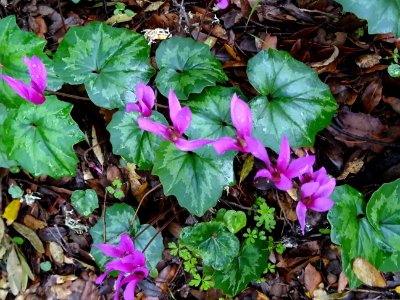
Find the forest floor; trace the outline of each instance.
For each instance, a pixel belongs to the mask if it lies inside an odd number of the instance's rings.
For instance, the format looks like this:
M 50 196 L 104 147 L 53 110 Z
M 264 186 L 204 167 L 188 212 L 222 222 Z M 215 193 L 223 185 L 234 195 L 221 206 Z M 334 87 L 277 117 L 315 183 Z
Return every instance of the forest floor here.
M 233 0 L 227 9 L 214 12 L 207 1 L 159 1 L 119 0 L 137 14 L 130 21 L 113 24 L 140 33 L 148 29 L 162 28 L 174 35 L 189 37 L 202 41 L 212 36 L 214 45 L 212 51 L 221 62 L 229 80 L 229 85 L 239 87 L 250 99 L 257 93 L 248 82 L 245 72 L 248 60 L 261 50 L 271 48 L 288 51 L 291 55 L 314 69 L 324 83 L 328 84 L 339 106 L 331 125 L 317 135 L 315 146 L 309 150 L 316 155 L 318 164 L 326 167 L 330 175 L 336 178 L 338 185 L 349 184 L 368 197 L 383 183 L 392 181 L 400 177 L 400 150 L 398 142 L 400 135 L 400 99 L 398 95 L 400 80 L 388 76 L 387 69 L 396 47 L 400 47 L 400 40 L 390 34 L 368 35 L 366 23 L 350 13 L 344 14 L 339 4 L 330 0 L 299 0 L 295 1 L 263 0 L 256 4 L 254 0 Z M 10 199 L 5 193 L 13 183 L 41 197 L 34 205 L 21 208 L 18 219 L 24 220 L 33 216 L 41 242 L 55 241 L 62 246 L 63 263 L 58 263 L 47 248 L 47 255 L 51 258 L 53 267 L 49 273 L 40 269 L 42 258 L 29 243 L 22 244 L 21 248 L 35 276 L 35 280 L 28 283 L 28 289 L 16 299 L 113 299 L 113 280 L 108 281 L 100 287 L 94 283 L 100 271 L 90 256 L 92 238 L 88 232 L 78 233 L 65 226 L 65 219 L 72 217 L 87 228 L 92 227 L 101 216 L 101 208 L 87 218 L 74 212 L 69 198 L 74 190 L 91 188 L 96 191 L 102 206 L 106 189 L 115 178 L 129 183 L 129 175 L 113 151 L 106 128 L 114 112 L 94 106 L 77 87 L 65 86 L 59 99 L 76 104 L 71 116 L 90 138 L 94 127 L 104 160 L 101 173 L 90 167 L 98 164 L 98 158 L 88 141 L 77 144 L 75 150 L 80 161 L 76 177 L 57 180 L 45 177 L 35 178 L 24 172 L 14 174 L 0 168 L 3 202 L 0 208 L 4 209 Z M 400 284 L 400 275 L 391 273 L 384 274 L 388 288 L 361 287 L 350 291 L 342 274 L 340 250 L 331 240 L 329 235 L 317 229 L 303 236 L 296 227 L 296 213 L 282 200 L 273 202 L 278 216 L 275 240 L 280 241 L 287 247 L 283 254 L 273 254 L 269 259 L 275 266 L 275 271 L 264 276 L 262 282 L 251 283 L 236 299 L 400 299 L 393 289 Z M 76 4 L 69 0 L 40 0 L 22 1 L 0 0 L 0 18 L 16 14 L 18 25 L 24 30 L 33 32 L 47 41 L 47 50 L 54 52 L 70 26 L 82 26 L 94 21 L 105 21 L 114 16 L 114 8 L 99 0 L 82 0 Z M 160 229 L 165 245 L 177 238 L 181 229 L 193 223 L 193 216 L 176 208 L 164 213 L 176 202 L 174 198 L 165 196 L 157 178 L 148 172 L 138 172 L 141 184 L 146 183 L 148 190 L 155 188 L 147 197 L 139 213 L 140 219 Z M 159 274 L 156 279 L 140 285 L 138 299 L 217 299 L 223 295 L 216 289 L 201 291 L 188 285 L 189 279 L 167 249 L 157 267 Z M 219 206 L 236 209 L 250 207 L 254 201 L 255 187 L 250 179 L 230 188 L 221 199 Z M 0 298 L 13 299 L 12 293 L 7 293 L 7 279 L 4 264 L 0 263 L 3 276 L 0 280 Z M 329 228 L 325 214 L 318 214 L 312 220 L 316 228 Z M 138 206 L 128 186 L 124 185 L 125 202 Z M 161 41 L 158 35 L 151 46 L 151 59 Z M 267 190 L 262 192 L 266 199 L 273 199 L 276 195 Z M 119 202 L 112 195 L 108 195 L 108 203 Z M 201 220 L 207 220 L 207 214 Z

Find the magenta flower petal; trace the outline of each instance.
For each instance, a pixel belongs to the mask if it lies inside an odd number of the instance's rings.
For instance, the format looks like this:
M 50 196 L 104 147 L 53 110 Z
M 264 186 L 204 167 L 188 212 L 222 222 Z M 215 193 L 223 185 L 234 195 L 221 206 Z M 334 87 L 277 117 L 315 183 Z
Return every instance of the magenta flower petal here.
M 268 179 L 271 180 L 272 180 L 272 176 L 271 172 L 267 169 L 261 169 L 263 170 L 259 170 L 256 174 L 254 178 L 255 179 L 260 178 L 258 177 L 263 177 Z
M 334 202 L 329 198 L 317 197 L 319 198 L 314 199 L 308 206 L 308 208 L 318 212 L 324 212 L 329 210 L 334 204 Z
M 135 251 L 134 244 L 132 240 L 128 234 L 122 234 L 120 237 L 120 246 L 118 246 L 122 249 L 127 253 L 133 254 Z
M 315 156 L 307 156 L 300 158 L 296 159 L 290 163 L 290 164 L 285 173 L 288 178 L 293 178 L 298 177 L 306 173 L 312 172 L 312 167 L 315 162 Z
M 113 258 L 119 258 L 123 257 L 124 253 L 124 251 L 118 246 L 107 244 L 96 244 L 98 245 L 94 245 L 99 248 L 104 254 Z
M 178 149 L 182 151 L 193 151 L 206 145 L 213 142 L 213 140 L 199 139 L 191 140 L 187 140 L 183 138 L 179 138 L 179 139 L 175 141 L 175 144 Z
M 316 197 L 329 197 L 332 193 L 335 188 L 336 184 L 336 180 L 333 178 L 331 178 L 328 182 L 321 186 L 317 192 L 316 193 Z
M 179 111 L 177 113 L 172 121 L 173 123 L 174 129 L 180 136 L 189 128 L 192 118 L 192 114 L 189 108 L 189 107 L 186 106 Z
M 36 90 L 38 93 L 43 94 L 45 90 L 47 81 L 47 74 L 45 66 L 39 58 L 35 55 L 30 59 L 25 56 L 23 60 L 27 66 L 30 74 L 31 80 L 30 85 L 31 83 L 32 88 Z
M 296 207 L 296 212 L 300 225 L 302 232 L 303 236 L 304 234 L 305 225 L 306 217 L 307 207 L 305 206 L 303 202 L 299 201 Z
M 286 191 L 292 188 L 293 186 L 293 185 L 292 181 L 283 174 L 280 174 L 280 179 L 276 181 L 273 181 L 275 185 L 276 188 L 283 191 Z
M 153 106 L 154 106 L 155 100 L 155 95 L 153 89 L 149 86 L 148 86 L 143 83 L 139 83 L 136 88 L 135 93 L 138 100 L 141 108 L 141 112 L 143 116 L 148 117 L 151 115 Z
M 229 4 L 229 0 L 217 0 L 216 3 L 217 7 L 221 9 L 225 9 L 227 8 Z
M 124 300 L 135 300 L 135 288 L 138 282 L 138 280 L 132 279 L 127 285 L 125 288 L 123 296 L 124 296 Z
M 290 158 L 290 149 L 289 144 L 285 136 L 283 136 L 279 154 L 277 161 L 277 169 L 281 172 L 285 172 L 289 164 Z
M 140 108 L 138 104 L 133 102 L 129 102 L 130 103 L 127 103 L 125 108 L 126 112 L 129 112 L 127 113 L 134 111 L 140 112 Z
M 116 291 L 114 295 L 114 300 L 119 300 L 119 291 L 122 285 L 122 283 L 121 282 L 124 276 L 124 273 L 121 272 L 118 276 L 116 281 L 115 284 L 115 289 Z
M 162 124 L 155 122 L 145 118 L 138 118 L 137 120 L 138 122 L 138 126 L 143 130 L 151 132 L 157 135 L 166 140 L 172 141 L 172 139 L 170 133 L 170 129 L 166 126 Z
M 250 153 L 255 157 L 263 161 L 267 166 L 271 165 L 268 154 L 264 146 L 260 141 L 255 138 L 251 136 L 246 136 L 244 139 L 246 143 L 246 147 L 244 148 L 245 152 L 249 152 Z
M 2 78 L 18 95 L 28 101 L 33 103 L 37 105 L 41 104 L 46 100 L 44 95 L 38 92 L 33 88 L 21 80 L 18 80 L 8 76 L 0 74 L 0 78 Z
M 309 197 L 317 191 L 320 186 L 320 184 L 316 182 L 310 182 L 302 184 L 301 189 L 301 194 L 303 199 Z
M 231 103 L 231 118 L 234 125 L 237 131 L 238 136 L 242 138 L 246 137 L 251 135 L 252 125 L 252 118 L 251 111 L 247 103 L 240 99 L 235 93 L 232 98 Z
M 237 144 L 237 140 L 230 137 L 222 137 L 212 143 L 214 144 L 212 144 L 217 154 L 220 155 L 224 153 L 229 150 L 241 151 L 241 149 Z
M 97 278 L 95 282 L 97 284 L 101 284 L 107 276 L 112 270 L 106 270 L 105 272 L 98 277 Z
M 169 92 L 168 98 L 169 110 L 170 118 L 172 122 L 174 125 L 179 122 L 176 120 L 178 112 L 181 110 L 181 106 L 179 101 L 176 95 L 172 89 L 170 89 Z

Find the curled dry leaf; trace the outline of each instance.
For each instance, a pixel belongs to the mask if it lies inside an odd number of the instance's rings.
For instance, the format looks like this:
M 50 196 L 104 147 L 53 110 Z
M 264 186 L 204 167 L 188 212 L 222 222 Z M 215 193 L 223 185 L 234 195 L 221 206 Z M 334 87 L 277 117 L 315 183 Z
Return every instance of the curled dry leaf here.
M 386 287 L 387 285 L 385 280 L 380 271 L 376 269 L 373 265 L 363 258 L 356 258 L 353 262 L 353 271 L 358 279 L 364 283 L 364 284 L 375 287 Z
M 334 45 L 332 45 L 333 49 L 333 51 L 330 57 L 325 60 L 320 62 L 312 63 L 311 66 L 316 68 L 326 66 L 335 61 L 339 54 L 339 48 Z
M 355 60 L 356 64 L 361 68 L 370 68 L 380 63 L 381 56 L 377 54 L 364 54 L 366 55 L 362 55 Z
M 365 112 L 370 114 L 379 103 L 382 97 L 382 88 L 383 90 L 382 80 L 378 77 L 377 76 L 373 78 L 373 79 L 369 84 L 365 90 L 361 97 L 361 102 Z
M 46 251 L 45 250 L 43 244 L 39 238 L 35 231 L 26 226 L 16 222 L 15 221 L 12 225 L 17 232 L 18 232 L 28 240 L 32 245 L 35 249 L 37 251 L 42 254 Z
M 65 258 L 63 249 L 62 248 L 58 243 L 50 241 L 49 244 L 48 248 L 50 253 L 52 257 L 55 262 L 61 265 L 64 261 Z

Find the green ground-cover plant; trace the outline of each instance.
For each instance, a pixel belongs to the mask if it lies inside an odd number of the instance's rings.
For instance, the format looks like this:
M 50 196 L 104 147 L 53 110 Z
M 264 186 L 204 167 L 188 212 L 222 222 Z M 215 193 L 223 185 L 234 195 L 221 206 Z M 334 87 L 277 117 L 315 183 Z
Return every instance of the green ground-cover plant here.
M 247 70 L 249 81 L 259 94 L 247 104 L 239 89 L 215 86 L 228 80 L 220 63 L 210 52 L 208 47 L 191 39 L 175 37 L 162 42 L 156 51 L 157 73 L 155 82 L 160 93 L 168 98 L 169 119 L 153 110 L 156 99 L 154 91 L 146 84 L 155 72 L 149 63 L 150 48 L 141 34 L 95 22 L 87 26 L 70 28 L 54 55 L 54 63 L 43 53 L 44 41 L 33 35 L 22 31 L 16 26 L 14 16 L 0 20 L 0 41 L 4 48 L 0 56 L 0 167 L 20 166 L 35 176 L 45 174 L 56 178 L 75 175 L 77 160 L 72 146 L 82 140 L 83 135 L 70 115 L 72 105 L 49 95 L 63 84 L 83 84 L 92 102 L 106 109 L 118 109 L 108 127 L 114 152 L 143 169 L 152 169 L 153 175 L 158 175 L 166 195 L 175 195 L 180 205 L 199 217 L 216 205 L 225 187 L 235 183 L 233 161 L 238 152 L 255 157 L 262 166 L 255 177 L 266 180 L 283 193 L 295 187 L 298 193 L 296 212 L 304 234 L 307 210 L 322 212 L 329 210 L 333 204 L 330 195 L 335 187 L 335 180 L 329 177 L 324 167 L 314 171 L 314 155 L 292 160 L 290 147 L 312 146 L 317 132 L 329 125 L 337 106 L 328 86 L 321 82 L 315 72 L 283 51 L 273 50 L 262 51 L 249 60 Z M 186 258 L 186 268 L 190 271 L 199 260 L 205 267 L 203 274 L 193 273 L 193 284 L 204 289 L 212 285 L 233 296 L 243 290 L 251 280 L 258 279 L 268 266 L 267 256 L 271 250 L 281 251 L 282 247 L 266 236 L 265 231 L 271 232 L 275 228 L 274 210 L 259 198 L 252 217 L 255 227 L 246 227 L 248 217 L 242 212 L 220 211 L 214 220 L 183 229 L 178 246 L 186 247 L 196 259 Z M 116 246 L 99 248 L 93 247 L 91 252 L 98 264 L 109 270 L 114 266 L 120 271 L 132 262 L 135 251 L 143 251 L 147 269 L 152 270 L 160 260 L 163 248 L 162 239 L 155 228 L 140 223 L 136 217 L 133 222 L 134 208 L 124 203 L 118 203 L 105 209 L 104 214 L 90 231 L 95 244 L 115 244 L 129 236 L 134 239 L 135 248 L 127 241 L 126 252 Z M 376 207 L 378 217 L 368 210 L 368 203 L 361 228 L 351 217 L 348 225 L 357 232 L 374 232 L 380 237 L 390 236 L 393 240 L 387 244 L 382 237 L 371 242 L 371 247 L 378 243 L 377 252 L 394 250 L 399 246 L 393 225 L 398 226 L 400 220 L 388 217 L 395 206 Z M 347 245 L 341 238 L 349 228 L 340 228 L 331 217 L 333 240 L 343 246 L 344 267 L 352 285 L 356 286 L 348 267 L 355 248 Z M 335 206 L 331 214 L 344 215 L 344 203 L 357 202 L 356 208 L 364 212 L 362 202 L 351 189 L 343 187 L 339 189 L 344 200 L 338 199 L 338 191 L 334 193 Z M 389 265 L 389 259 L 376 260 L 375 252 L 365 258 L 384 270 L 398 270 L 398 264 Z M 80 206 L 73 198 L 78 211 L 88 216 L 96 205 Z M 112 187 L 114 196 L 120 187 L 114 183 Z M 390 226 L 382 226 L 379 222 L 383 217 Z M 392 202 L 396 195 L 392 193 L 386 197 Z M 142 256 L 138 255 L 140 264 L 144 269 Z M 108 262 L 110 257 L 117 258 L 117 262 Z M 182 107 L 179 100 L 183 100 L 186 106 Z

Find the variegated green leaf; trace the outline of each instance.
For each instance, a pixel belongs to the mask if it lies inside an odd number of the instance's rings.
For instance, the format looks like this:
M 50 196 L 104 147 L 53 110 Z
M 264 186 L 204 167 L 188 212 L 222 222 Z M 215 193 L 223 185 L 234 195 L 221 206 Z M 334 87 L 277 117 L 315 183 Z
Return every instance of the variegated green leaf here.
M 43 52 L 46 41 L 29 32 L 22 31 L 17 25 L 15 20 L 15 16 L 10 16 L 0 20 L 0 43 L 1 47 L 0 56 L 0 73 L 6 75 L 22 80 L 28 83 L 30 82 L 30 78 L 28 69 L 26 65 L 23 61 L 23 57 L 26 56 L 30 58 L 34 55 L 38 56 L 41 60 L 45 63 L 48 75 L 47 89 L 52 90 L 56 90 L 60 88 L 63 82 L 58 78 L 56 76 L 53 69 L 53 63 Z M 4 81 L 0 79 L 0 103 L 2 103 L 8 107 L 17 107 L 26 101 L 17 95 Z
M 2 128 L 2 137 L 6 151 L 10 158 L 16 161 L 25 169 L 35 176 L 39 176 L 45 174 L 56 178 L 75 175 L 78 160 L 72 146 L 84 138 L 82 133 L 77 125 L 70 116 L 72 105 L 58 100 L 55 96 L 48 96 L 43 104 L 37 106 L 25 101 L 18 109 L 12 110 L 4 122 Z
M 257 238 L 253 244 L 247 241 L 241 247 L 239 255 L 234 259 L 232 263 L 222 270 L 216 271 L 213 275 L 215 286 L 223 291 L 227 295 L 233 296 L 241 292 L 251 281 L 259 278 L 267 266 L 269 252 L 265 241 L 258 239 Z
M 352 12 L 359 17 L 368 21 L 368 32 L 371 34 L 387 33 L 392 32 L 399 37 L 400 35 L 400 25 L 399 21 L 400 17 L 400 0 L 370 0 L 366 1 L 352 0 L 335 0 L 342 5 L 344 10 L 348 12 Z
M 316 73 L 306 65 L 296 60 L 287 52 L 270 49 L 261 52 L 249 60 L 247 70 L 249 81 L 261 95 L 252 100 L 250 104 L 253 114 L 254 136 L 261 140 L 263 144 L 278 152 L 282 136 L 287 136 L 291 147 L 312 146 L 317 132 L 329 125 L 337 107 L 336 101 L 332 95 L 328 86 L 320 81 Z
M 210 52 L 209 47 L 190 38 L 184 38 L 175 36 L 170 39 L 163 41 L 158 48 L 156 52 L 156 59 L 157 65 L 160 70 L 157 75 L 156 80 L 157 87 L 164 96 L 167 96 L 171 87 L 180 100 L 187 100 L 190 93 L 200 93 L 206 86 L 213 86 L 218 82 L 223 82 L 228 79 L 222 68 L 221 64 Z
M 147 224 L 142 224 L 138 232 L 146 230 L 138 236 L 134 241 L 135 245 L 135 249 L 142 251 L 146 248 L 144 253 L 146 258 L 146 264 L 149 270 L 155 269 L 157 264 L 162 260 L 162 254 L 164 250 L 163 238 L 159 231 L 157 231 L 154 227 Z
M 192 112 L 192 121 L 190 126 L 186 133 L 189 137 L 193 139 L 206 137 L 209 139 L 216 139 L 225 136 L 233 136 L 237 133 L 232 123 L 230 113 L 230 105 L 233 94 L 238 92 L 236 88 L 217 87 L 205 88 L 202 93 L 198 95 L 192 95 L 187 103 Z
M 164 140 L 160 145 L 157 151 L 154 163 L 153 174 L 158 175 L 163 186 L 165 195 L 174 195 L 182 207 L 186 208 L 189 212 L 198 216 L 202 216 L 208 209 L 215 206 L 225 186 L 229 186 L 234 181 L 232 155 L 227 155 L 219 156 L 213 151 L 204 151 L 200 149 L 193 152 L 186 152 L 178 150 L 173 143 Z M 202 148 L 207 148 L 212 147 L 209 145 Z
M 107 127 L 107 129 L 110 133 L 110 140 L 113 147 L 113 153 L 120 155 L 130 162 L 137 164 L 140 169 L 149 169 L 153 164 L 155 153 L 162 139 L 156 135 L 143 130 L 138 127 L 137 118 L 141 115 L 136 112 L 127 113 L 123 111 L 119 111 L 113 115 L 112 121 L 110 123 Z M 164 116 L 157 112 L 153 111 L 151 119 L 157 122 L 167 125 L 167 122 Z
M 220 270 L 224 268 L 233 261 L 234 257 L 236 257 L 239 251 L 240 243 L 237 237 L 233 233 L 229 232 L 224 224 L 220 222 L 211 222 L 207 223 L 203 222 L 191 227 L 185 227 L 181 232 L 179 242 L 181 246 L 185 246 L 187 247 L 202 259 L 204 265 L 214 268 L 216 270 Z
M 142 35 L 123 28 L 115 28 L 98 22 L 94 22 L 89 25 L 84 27 L 72 27 L 65 36 L 63 40 L 60 44 L 54 57 L 56 73 L 69 84 L 80 84 L 84 83 L 88 94 L 91 100 L 97 105 L 106 108 L 123 108 L 129 99 L 125 99 L 125 93 L 134 89 L 139 82 L 147 83 L 154 72 L 149 63 L 149 56 L 150 48 Z

